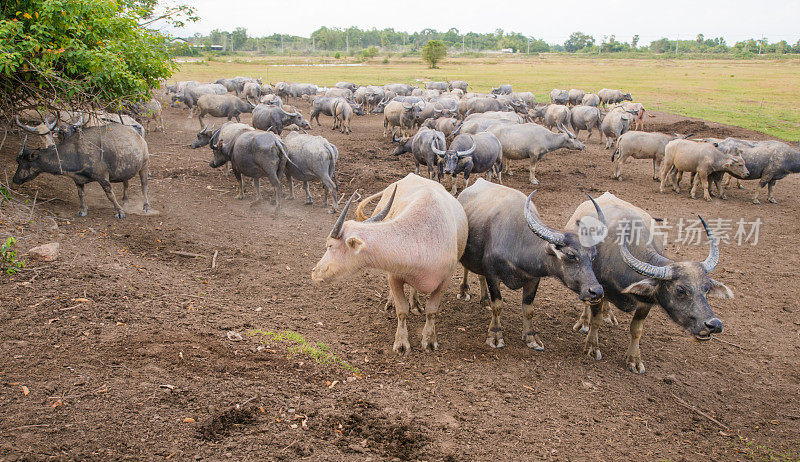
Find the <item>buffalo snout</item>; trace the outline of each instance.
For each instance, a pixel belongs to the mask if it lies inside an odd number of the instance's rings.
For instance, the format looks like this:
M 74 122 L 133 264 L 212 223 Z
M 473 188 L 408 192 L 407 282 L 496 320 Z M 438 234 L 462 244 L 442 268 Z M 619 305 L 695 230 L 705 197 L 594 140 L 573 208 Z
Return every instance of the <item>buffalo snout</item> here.
M 604 295 L 604 290 L 600 284 L 595 284 L 584 288 L 580 294 L 580 300 L 586 302 L 598 302 Z

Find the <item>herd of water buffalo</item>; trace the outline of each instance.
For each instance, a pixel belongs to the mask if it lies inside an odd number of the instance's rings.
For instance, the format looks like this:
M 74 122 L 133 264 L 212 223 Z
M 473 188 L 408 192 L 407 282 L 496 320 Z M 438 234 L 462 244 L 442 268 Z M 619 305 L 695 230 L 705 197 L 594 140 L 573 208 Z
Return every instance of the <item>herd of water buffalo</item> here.
M 345 220 L 358 191 L 348 199 L 327 239 L 327 250 L 312 271 L 315 282 L 330 282 L 369 267 L 385 271 L 398 322 L 393 349 L 401 354 L 410 351 L 407 320 L 410 311 L 426 315 L 421 342 L 422 349 L 438 348 L 435 323 L 443 291 L 460 265 L 464 272 L 459 295 L 469 300 L 468 273 L 479 275 L 482 302 L 492 309 L 486 344 L 494 348 L 504 346 L 500 320 L 503 303 L 499 285 L 523 290 L 523 340 L 529 348 L 543 349 L 543 343 L 533 326 L 533 303 L 541 277 L 556 277 L 587 305 L 574 329 L 587 332 L 586 349 L 590 356 L 601 359 L 597 333 L 603 321 L 616 322 L 607 303 L 633 315 L 626 361 L 629 371 L 645 372 L 639 347 L 643 321 L 653 306 L 661 306 L 673 321 L 702 341 L 722 331 L 722 324 L 709 307 L 707 296 L 732 298 L 731 290 L 708 276 L 719 260 L 718 243 L 706 225 L 711 250 L 704 262 L 672 261 L 663 255 L 664 242 L 651 231 L 655 220 L 645 211 L 608 193 L 582 203 L 560 231 L 544 224 L 528 196 L 502 185 L 502 173 L 508 171 L 512 160 L 529 160 L 530 183 L 536 185 L 536 165 L 546 153 L 562 148 L 583 150 L 579 132 L 598 130 L 607 150 L 612 148 L 613 177 L 622 179 L 621 167 L 629 158 L 653 160 L 653 178 L 678 191 L 682 174 L 691 173 L 693 199 L 701 188 L 707 201 L 713 193 L 724 199 L 724 175 L 741 180 L 760 180 L 753 201 L 758 204 L 758 191 L 766 186 L 772 203 L 775 181 L 800 170 L 800 151 L 782 142 L 729 139 L 691 139 L 692 134 L 667 134 L 630 130 L 644 128 L 645 108 L 625 92 L 605 89 L 589 94 L 579 90 L 552 90 L 549 104 L 538 104 L 532 92 L 516 92 L 505 84 L 486 94 L 470 92 L 466 81 L 428 82 L 424 89 L 409 84 L 366 85 L 340 82 L 330 88 L 291 83 L 263 84 L 260 79 L 240 77 L 205 84 L 189 80 L 164 87 L 173 105 L 185 105 L 201 127 L 191 147 L 209 146 L 214 154 L 209 166 L 216 168 L 228 164 L 238 183 L 238 198 L 244 198 L 244 176 L 254 179 L 256 199 L 261 200 L 259 179 L 266 177 L 274 187 L 276 209 L 283 201 L 281 178 L 286 178 L 293 198 L 293 180 L 303 182 L 307 203 L 312 203 L 308 182 L 321 181 L 325 192 L 323 206 L 338 212 L 337 148 L 323 137 L 305 133 L 321 115 L 332 117 L 334 128 L 350 134 L 352 116 L 383 113 L 384 136 L 397 144 L 393 155 L 412 154 L 417 171 L 359 202 L 355 220 Z M 163 131 L 158 100 L 144 105 L 131 105 L 128 114 L 87 114 L 63 112 L 43 120 L 16 120 L 21 129 L 44 138 L 44 149 L 22 149 L 13 181 L 20 185 L 43 172 L 71 177 L 78 188 L 81 217 L 87 213 L 84 184 L 98 181 L 121 219 L 125 215 L 110 185 L 122 181 L 124 204 L 130 179 L 139 174 L 147 213 L 147 145 L 143 135 L 151 120 Z M 311 104 L 312 112 L 308 120 L 289 102 L 300 97 Z M 625 234 L 627 228 L 641 230 L 635 239 L 606 238 Z M 206 116 L 228 119 L 219 127 L 203 123 Z M 441 185 L 444 175 L 454 176 L 451 193 Z M 240 123 L 240 114 L 252 112 L 252 125 Z M 379 198 L 372 216 L 365 215 L 365 206 Z M 457 174 L 463 174 L 465 187 L 458 196 Z M 416 292 L 429 294 L 423 308 Z M 487 175 L 471 184 L 471 174 Z M 427 177 L 419 176 L 421 166 L 427 166 Z M 405 284 L 414 290 L 406 297 Z

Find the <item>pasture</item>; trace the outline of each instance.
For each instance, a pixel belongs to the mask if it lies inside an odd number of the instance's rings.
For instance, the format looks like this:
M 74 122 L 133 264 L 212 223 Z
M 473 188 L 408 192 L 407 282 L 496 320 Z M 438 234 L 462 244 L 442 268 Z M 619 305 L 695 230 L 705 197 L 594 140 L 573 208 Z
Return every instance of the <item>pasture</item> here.
M 439 351 L 425 353 L 419 346 L 422 316 L 409 318 L 410 355 L 399 358 L 392 350 L 396 317 L 383 309 L 387 294 L 385 275 L 372 269 L 335 284 L 315 285 L 309 276 L 336 218 L 321 205 L 322 187 L 312 183 L 313 206 L 304 205 L 302 190 L 275 215 L 271 203 L 253 203 L 253 183 L 246 181 L 246 200 L 235 200 L 235 180 L 222 169 L 211 169 L 209 148 L 190 149 L 200 124 L 185 109 L 165 108 L 166 133 L 148 133 L 151 215 L 140 215 L 141 189 L 134 181 L 127 219 L 118 220 L 98 184 L 87 186 L 89 216 L 76 219 L 77 197 L 70 179 L 45 175 L 16 188 L 15 201 L 0 208 L 0 233 L 17 235 L 21 249 L 58 240 L 62 256 L 52 264 L 29 263 L 27 271 L 0 279 L 0 458 L 222 460 L 796 460 L 800 455 L 800 311 L 797 282 L 800 177 L 793 175 L 777 183 L 777 204 L 751 204 L 754 182 L 744 182 L 746 190 L 728 189 L 728 200 L 693 200 L 684 192 L 659 194 L 649 161 L 628 161 L 623 182 L 612 179 L 610 155 L 595 133 L 583 152 L 556 150 L 539 162 L 536 206 L 545 224 L 561 230 L 579 203 L 609 191 L 673 225 L 696 217 L 761 223 L 758 241 L 737 242 L 734 228 L 720 246 L 721 261 L 712 276 L 734 290 L 735 299 L 710 301 L 725 330 L 707 342 L 696 341 L 657 309 L 645 321 L 642 349 L 646 374 L 631 374 L 624 366 L 630 316 L 616 310 L 619 326 L 604 324 L 600 333 L 601 361 L 583 353 L 584 335 L 571 329 L 584 307 L 575 294 L 553 279 L 542 280 L 532 320 L 544 343 L 544 352 L 527 349 L 521 338 L 520 294 L 503 287 L 505 348 L 491 349 L 485 343 L 490 314 L 478 301 L 478 280 L 471 277 L 471 301 L 457 298 L 460 271 L 445 292 L 438 320 Z M 446 62 L 438 71 L 407 63 L 358 67 L 266 67 L 262 64 L 185 64 L 175 79 L 212 80 L 241 74 L 330 85 L 338 80 L 378 83 L 440 77 L 463 78 L 482 90 L 507 81 L 543 100 L 552 87 L 623 88 L 655 115 L 645 120 L 647 130 L 762 140 L 774 137 L 750 130 L 769 120 L 771 133 L 792 140 L 800 133 L 797 99 L 797 62 L 699 62 L 547 60 L 519 63 Z M 325 136 L 339 149 L 338 180 L 344 198 L 359 188 L 365 198 L 415 170 L 409 155 L 393 157 L 394 144 L 382 137 L 383 116 L 355 117 L 350 136 L 331 130 L 330 116 L 308 133 Z M 672 229 L 666 253 L 673 258 L 700 261 L 709 253 L 705 237 L 683 243 Z M 0 155 L 0 168 L 11 177 L 23 138 L 11 132 Z M 532 189 L 520 160 L 503 183 L 528 194 Z M 308 102 L 291 100 L 306 117 L 310 111 Z M 755 109 L 763 98 L 761 118 L 753 121 Z M 262 181 L 264 197 L 272 198 L 272 188 Z M 36 214 L 28 212 L 36 196 Z
M 306 81 L 331 86 L 340 80 L 413 83 L 418 79 L 438 80 L 461 79 L 468 81 L 472 91 L 484 92 L 501 83 L 511 83 L 514 87 L 533 91 L 539 102 L 549 102 L 548 93 L 552 88 L 581 88 L 596 91 L 602 88 L 619 88 L 631 93 L 650 110 L 669 112 L 742 127 L 762 132 L 786 140 L 800 140 L 800 108 L 797 103 L 800 92 L 800 60 L 763 61 L 705 60 L 603 59 L 575 56 L 544 56 L 528 58 L 452 58 L 442 62 L 439 69 L 428 69 L 416 58 L 390 58 L 390 64 L 383 64 L 377 58 L 362 65 L 352 59 L 342 66 L 343 61 L 334 59 L 287 57 L 263 58 L 249 63 L 240 58 L 229 58 L 236 62 L 212 61 L 202 64 L 186 63 L 175 76 L 176 80 L 197 79 L 203 81 L 214 80 L 221 75 L 261 75 L 265 82 L 292 81 L 300 73 Z M 337 66 L 322 66 L 318 64 L 341 64 Z

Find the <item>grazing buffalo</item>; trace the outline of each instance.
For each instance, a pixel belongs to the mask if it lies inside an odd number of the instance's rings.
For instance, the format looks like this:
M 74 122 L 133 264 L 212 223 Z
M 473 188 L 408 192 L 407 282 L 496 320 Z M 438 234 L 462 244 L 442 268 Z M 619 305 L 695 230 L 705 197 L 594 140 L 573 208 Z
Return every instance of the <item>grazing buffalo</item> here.
M 716 180 L 716 185 L 720 198 L 725 198 L 721 180 L 722 173 L 728 173 L 734 176 L 746 177 L 749 173 L 744 160 L 740 157 L 738 148 L 734 149 L 737 155 L 728 154 L 719 150 L 714 143 L 705 143 L 682 139 L 676 139 L 669 142 L 665 147 L 665 154 L 663 164 L 661 168 L 661 179 L 660 192 L 664 193 L 668 183 L 672 183 L 675 192 L 680 192 L 678 173 L 690 172 L 692 182 L 691 195 L 692 199 L 696 198 L 697 187 L 702 185 L 705 201 L 711 201 L 709 189 L 709 175 Z M 713 177 L 714 172 L 721 172 L 718 176 Z
M 352 131 L 350 125 L 353 114 L 356 113 L 360 115 L 364 115 L 364 113 L 361 109 L 360 105 L 348 101 L 343 98 L 337 98 L 331 103 L 334 120 L 334 128 L 339 128 L 342 133 L 350 134 Z
M 537 185 L 538 181 L 535 176 L 536 166 L 546 153 L 562 148 L 573 150 L 583 150 L 586 146 L 568 133 L 555 134 L 544 127 L 534 124 L 496 124 L 489 127 L 489 131 L 497 137 L 503 147 L 503 161 L 508 166 L 510 160 L 530 159 L 529 179 L 532 184 Z
M 433 148 L 441 150 L 446 149 L 445 135 L 442 132 L 424 127 L 421 127 L 415 135 L 408 137 L 398 139 L 393 136 L 393 141 L 398 143 L 398 147 L 392 152 L 396 157 L 404 153 L 411 153 L 416 165 L 416 174 L 420 175 L 420 165 L 424 165 L 428 167 L 428 178 L 432 180 L 438 171 L 438 181 L 441 182 L 442 176 L 442 170 L 434 168 L 438 165 L 438 158 Z
M 601 140 L 603 135 L 605 135 L 606 143 L 605 148 L 609 150 L 611 146 L 620 136 L 628 131 L 631 121 L 635 118 L 631 114 L 620 109 L 615 109 L 604 116 L 601 125 Z
M 129 180 L 138 174 L 141 184 L 144 201 L 143 210 L 146 214 L 150 209 L 147 191 L 148 173 L 147 164 L 149 153 L 147 143 L 139 132 L 130 126 L 119 124 L 111 124 L 103 126 L 86 127 L 57 144 L 48 143 L 46 147 L 39 149 L 26 149 L 25 144 L 17 158 L 18 167 L 12 181 L 18 185 L 32 180 L 42 173 L 66 176 L 73 180 L 78 190 L 80 205 L 78 216 L 86 216 L 88 211 L 84 189 L 85 183 L 98 182 L 113 205 L 116 218 L 124 218 L 125 214 L 112 189 L 111 183 L 123 182 L 122 204 L 127 203 Z
M 469 85 L 466 81 L 460 80 L 456 80 L 452 81 L 448 81 L 448 87 L 449 91 L 457 90 L 461 90 L 462 92 L 466 93 Z
M 598 95 L 593 93 L 589 93 L 584 96 L 581 101 L 581 105 L 597 107 L 600 105 L 600 99 Z
M 670 135 L 654 132 L 628 131 L 619 137 L 615 151 L 612 155 L 611 160 L 615 165 L 613 177 L 621 181 L 621 176 L 622 166 L 629 157 L 636 159 L 653 159 L 653 180 L 660 181 L 659 175 L 661 164 L 664 158 L 665 148 L 670 141 L 677 139 L 685 139 L 693 135 L 691 134 L 685 136 L 677 134 Z
M 311 272 L 314 282 L 329 282 L 354 273 L 362 268 L 374 268 L 387 272 L 390 291 L 397 317 L 397 326 L 393 348 L 395 352 L 402 354 L 410 351 L 407 321 L 411 309 L 418 311 L 416 306 L 410 307 L 403 288 L 407 284 L 417 291 L 430 294 L 424 309 L 426 322 L 422 332 L 421 348 L 436 350 L 438 346 L 435 324 L 443 292 L 447 287 L 462 255 L 467 241 L 468 228 L 466 215 L 457 200 L 438 183 L 410 173 L 404 178 L 390 185 L 381 192 L 362 201 L 356 214 L 361 219 L 364 206 L 376 197 L 381 198 L 372 217 L 361 222 L 345 221 L 353 196 L 347 202 L 327 239 L 327 250 Z
M 699 340 L 709 340 L 712 335 L 722 331 L 722 322 L 715 316 L 708 303 L 707 297 L 733 298 L 732 290 L 707 276 L 719 264 L 719 245 L 707 225 L 702 221 L 710 241 L 710 253 L 703 262 L 675 261 L 664 256 L 665 237 L 652 231 L 655 221 L 647 212 L 606 192 L 596 200 L 605 217 L 607 237 L 596 245 L 597 254 L 592 265 L 603 290 L 602 300 L 589 306 L 575 325 L 575 330 L 588 331 L 585 348 L 589 356 L 599 361 L 602 357 L 599 345 L 598 332 L 602 322 L 601 314 L 610 302 L 622 311 L 634 314 L 630 326 L 630 342 L 625 358 L 626 367 L 633 373 L 645 373 L 639 345 L 645 319 L 652 307 L 661 306 L 672 320 Z M 593 205 L 587 201 L 580 205 L 567 222 L 566 229 L 576 232 L 588 222 L 597 220 Z
M 577 139 L 582 130 L 588 130 L 588 135 L 585 141 L 587 142 L 591 137 L 593 129 L 601 130 L 602 116 L 598 108 L 590 106 L 577 105 L 570 110 L 570 122 L 569 124 L 572 128 Z
M 214 150 L 214 156 L 209 165 L 213 168 L 217 168 L 230 161 L 232 172 L 236 178 L 239 192 L 235 199 L 244 199 L 244 185 L 243 176 L 253 178 L 255 190 L 255 198 L 257 202 L 262 200 L 259 179 L 266 176 L 275 189 L 276 212 L 280 209 L 283 193 L 279 179 L 284 173 L 288 157 L 284 143 L 278 136 L 273 133 L 259 130 L 241 132 L 228 142 L 217 146 Z
M 443 133 L 447 138 L 451 138 L 460 125 L 461 123 L 458 119 L 451 117 L 440 117 L 436 118 L 429 118 L 420 126 L 437 130 Z
M 492 88 L 491 90 L 491 94 L 500 95 L 507 95 L 513 93 L 513 90 L 512 85 L 508 84 L 503 84 L 496 88 Z
M 458 135 L 451 143 L 449 149 L 442 150 L 431 144 L 431 149 L 440 158 L 439 167 L 441 174 L 453 175 L 452 195 L 457 194 L 457 174 L 464 172 L 465 188 L 469 186 L 469 178 L 471 173 L 479 174 L 485 172 L 487 173 L 487 180 L 491 180 L 493 172 L 501 182 L 502 162 L 502 145 L 492 133 L 484 132 L 473 135 L 466 134 Z
M 293 124 L 302 129 L 311 129 L 310 125 L 302 116 L 299 112 L 295 111 L 290 112 L 281 107 L 264 104 L 260 104 L 253 109 L 253 116 L 252 121 L 253 127 L 259 130 L 271 131 L 279 135 L 287 127 Z
M 214 117 L 226 117 L 229 122 L 233 117 L 240 123 L 240 114 L 245 113 L 251 113 L 255 105 L 248 100 L 244 101 L 233 95 L 228 94 L 224 95 L 204 95 L 199 98 L 197 102 L 197 107 L 199 111 L 198 117 L 201 128 L 205 126 L 203 122 L 203 117 L 207 115 Z
M 411 85 L 407 84 L 395 83 L 384 84 L 383 89 L 387 91 L 391 91 L 395 93 L 399 96 L 410 96 L 415 87 Z
M 621 90 L 603 89 L 597 93 L 601 104 L 605 107 L 609 104 L 615 104 L 620 103 L 624 101 L 632 101 L 631 93 L 623 93 Z
M 409 133 L 413 128 L 416 122 L 417 117 L 421 110 L 420 105 L 403 102 L 393 101 L 386 105 L 384 109 L 384 130 L 383 134 L 384 138 L 388 135 L 388 131 L 391 129 L 393 138 L 395 131 L 395 127 L 399 128 L 402 136 L 410 136 Z
M 549 129 L 556 128 L 558 132 L 571 134 L 571 130 L 569 129 L 570 119 L 570 110 L 566 105 L 556 104 L 551 104 L 546 108 L 543 119 L 543 125 Z
M 575 106 L 582 104 L 583 99 L 586 94 L 583 90 L 574 89 L 570 89 L 568 93 L 568 99 L 570 105 Z
M 569 92 L 566 90 L 557 89 L 553 89 L 550 93 L 550 98 L 552 103 L 559 105 L 567 105 L 570 101 Z
M 334 86 L 335 88 L 346 89 L 352 92 L 355 92 L 358 87 L 355 83 L 348 82 L 344 82 L 340 81 L 341 82 L 337 82 Z
M 492 348 L 504 347 L 500 317 L 503 305 L 500 289 L 501 283 L 513 290 L 522 288 L 523 340 L 528 347 L 543 351 L 543 344 L 532 324 L 534 314 L 533 303 L 541 278 L 551 276 L 558 279 L 585 303 L 595 303 L 605 296 L 592 268 L 592 261 L 596 255 L 595 247 L 584 245 L 576 232 L 560 231 L 550 228 L 542 222 L 535 207 L 531 203 L 532 192 L 528 198 L 518 190 L 478 179 L 475 184 L 465 189 L 457 198 L 466 212 L 469 225 L 468 242 L 461 260 L 464 272 L 459 295 L 469 300 L 468 273 L 473 272 L 479 276 L 481 289 L 481 303 L 488 303 L 493 313 L 486 342 Z
M 336 171 L 336 164 L 338 160 L 338 149 L 323 137 L 291 132 L 283 139 L 289 160 L 287 163 L 286 176 L 289 183 L 290 199 L 295 199 L 292 180 L 302 181 L 306 196 L 306 204 L 310 206 L 313 202 L 309 189 L 309 182 L 317 180 L 321 182 L 324 188 L 324 196 L 323 207 L 327 207 L 329 192 L 332 198 L 330 213 L 337 212 L 338 190 Z
M 426 89 L 429 90 L 434 90 L 438 92 L 445 92 L 449 90 L 449 86 L 447 82 L 439 81 L 431 81 L 433 82 L 428 82 L 426 85 Z

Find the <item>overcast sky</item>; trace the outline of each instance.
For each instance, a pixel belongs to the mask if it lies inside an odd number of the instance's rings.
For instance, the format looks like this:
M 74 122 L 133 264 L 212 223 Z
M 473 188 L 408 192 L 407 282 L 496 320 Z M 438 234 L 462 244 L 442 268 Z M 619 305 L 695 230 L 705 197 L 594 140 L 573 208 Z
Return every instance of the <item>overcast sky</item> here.
M 800 0 L 667 0 L 659 3 L 648 0 L 602 0 L 542 1 L 478 0 L 435 1 L 299 0 L 264 1 L 260 0 L 180 0 L 196 7 L 202 20 L 174 33 L 179 36 L 189 36 L 197 32 L 205 34 L 216 28 L 229 31 L 244 26 L 250 36 L 263 36 L 278 33 L 306 36 L 323 25 L 329 27 L 392 28 L 396 30 L 413 32 L 428 28 L 444 31 L 454 26 L 461 32 L 492 32 L 497 28 L 543 39 L 549 43 L 563 43 L 572 31 L 580 31 L 592 35 L 599 41 L 606 35 L 615 35 L 618 41 L 629 41 L 634 34 L 640 34 L 640 43 L 645 44 L 662 37 L 688 39 L 702 32 L 706 38 L 724 36 L 730 45 L 745 38 L 765 36 L 772 42 L 782 40 L 794 45 L 800 38 Z

